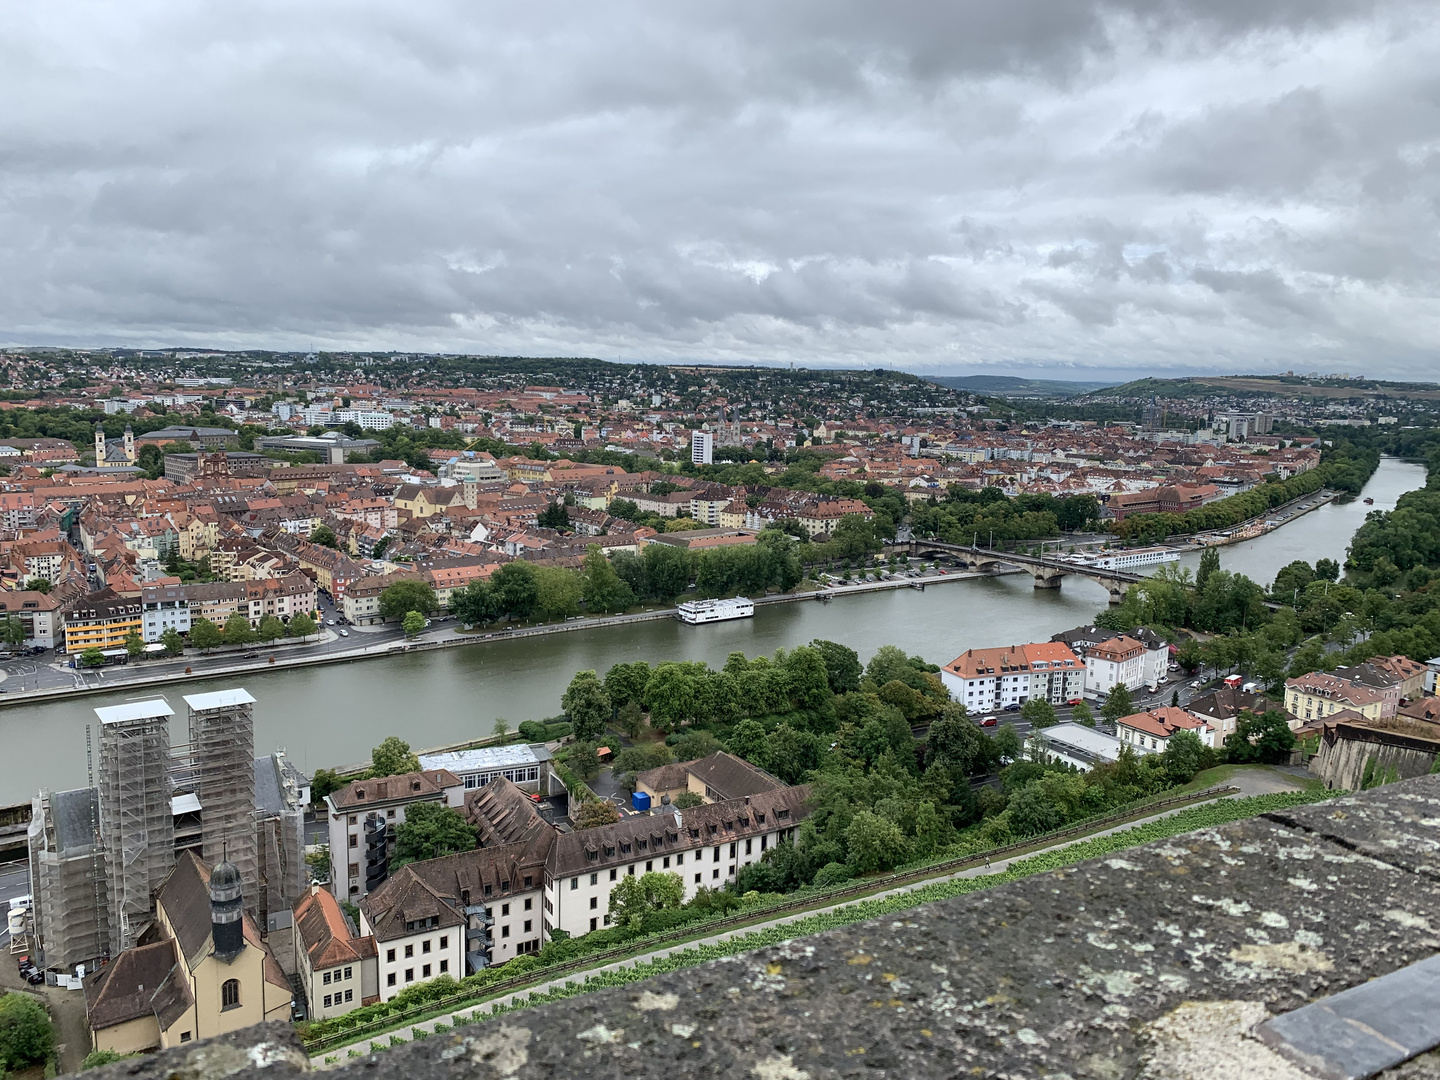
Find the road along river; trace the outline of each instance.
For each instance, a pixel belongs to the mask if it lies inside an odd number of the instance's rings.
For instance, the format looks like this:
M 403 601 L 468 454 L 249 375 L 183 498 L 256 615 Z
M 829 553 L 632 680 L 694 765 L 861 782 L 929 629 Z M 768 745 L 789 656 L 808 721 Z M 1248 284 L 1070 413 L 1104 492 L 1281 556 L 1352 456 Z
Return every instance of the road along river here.
M 259 754 L 283 747 L 303 770 L 359 761 L 385 736 L 396 733 L 419 749 L 489 734 L 498 715 L 515 722 L 558 714 L 561 694 L 576 670 L 604 670 L 619 661 L 702 660 L 717 666 L 735 649 L 752 656 L 826 637 L 852 646 L 866 659 L 885 643 L 942 664 L 966 649 L 1047 639 L 1054 633 L 1087 622 L 1108 603 L 1104 589 L 1081 578 L 1067 578 L 1061 590 L 1034 590 L 1028 573 L 947 583 L 920 591 L 904 589 L 839 597 L 830 603 L 802 602 L 759 606 L 753 619 L 696 627 L 668 619 L 508 641 L 499 640 L 348 663 L 254 673 L 163 688 L 177 714 L 176 740 L 183 739 L 183 692 L 242 684 L 256 697 L 256 749 Z M 86 725 L 96 723 L 93 709 L 149 693 L 136 691 L 0 709 L 0 740 L 6 763 L 0 771 L 0 806 L 30 798 L 41 785 L 56 791 L 86 784 Z M 1424 468 L 1386 459 L 1363 492 L 1376 502 L 1325 506 L 1255 540 L 1221 549 L 1222 565 L 1268 584 L 1277 569 L 1294 559 L 1343 558 L 1346 545 L 1367 511 L 1392 508 L 1400 493 L 1424 485 Z

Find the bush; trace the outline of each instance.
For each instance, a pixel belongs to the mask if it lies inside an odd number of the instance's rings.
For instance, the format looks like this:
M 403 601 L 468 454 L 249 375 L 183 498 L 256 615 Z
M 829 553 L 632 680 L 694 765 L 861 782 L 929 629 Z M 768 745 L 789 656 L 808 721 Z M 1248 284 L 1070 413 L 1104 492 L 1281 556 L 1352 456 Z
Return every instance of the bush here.
M 84 1071 L 132 1057 L 137 1056 L 133 1054 L 123 1054 L 107 1049 L 91 1051 L 82 1061 L 79 1071 Z
M 39 1001 L 27 994 L 11 992 L 0 998 L 0 1070 L 7 1072 L 48 1061 L 54 1055 L 55 1041 L 54 1028 L 46 1011 Z
M 820 889 L 833 887 L 854 879 L 854 871 L 847 864 L 836 862 L 831 862 L 817 870 L 812 885 Z

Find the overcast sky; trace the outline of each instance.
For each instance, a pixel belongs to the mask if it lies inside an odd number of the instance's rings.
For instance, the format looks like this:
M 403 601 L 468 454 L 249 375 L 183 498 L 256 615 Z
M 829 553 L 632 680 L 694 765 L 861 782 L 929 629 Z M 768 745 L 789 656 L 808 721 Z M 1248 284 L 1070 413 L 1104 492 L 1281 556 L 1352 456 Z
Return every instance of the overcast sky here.
M 1440 379 L 1440 16 L 1435 3 L 1229 0 L 1094 5 L 1081 0 L 767 0 L 715 3 L 175 2 L 8 4 L 0 31 L 0 335 L 3 343 L 341 347 L 895 367 L 921 373 L 1091 373 L 1315 370 Z

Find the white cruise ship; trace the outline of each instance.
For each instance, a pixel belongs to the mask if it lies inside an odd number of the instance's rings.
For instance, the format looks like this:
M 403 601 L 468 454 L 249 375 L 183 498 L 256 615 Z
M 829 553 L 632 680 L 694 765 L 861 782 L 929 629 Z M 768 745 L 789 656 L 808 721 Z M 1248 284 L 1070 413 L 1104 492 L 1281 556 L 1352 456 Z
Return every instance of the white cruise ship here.
M 1153 547 L 1130 549 L 1121 549 L 1105 552 L 1087 561 L 1090 566 L 1103 569 L 1128 570 L 1147 565 L 1179 561 L 1180 553 L 1175 548 Z
M 689 601 L 679 604 L 677 608 L 677 618 L 692 625 L 752 617 L 755 609 L 754 601 L 742 596 L 729 599 Z

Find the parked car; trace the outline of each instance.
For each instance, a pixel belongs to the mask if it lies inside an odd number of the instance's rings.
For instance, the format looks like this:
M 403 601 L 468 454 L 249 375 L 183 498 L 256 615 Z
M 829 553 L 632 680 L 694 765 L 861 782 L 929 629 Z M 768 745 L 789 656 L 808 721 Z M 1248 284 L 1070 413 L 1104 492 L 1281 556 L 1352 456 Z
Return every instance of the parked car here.
M 343 628 L 338 630 L 339 636 L 344 637 L 348 637 L 348 630 Z
M 1083 699 L 1079 697 L 1067 700 L 1066 704 L 1071 707 L 1079 705 L 1083 703 Z
M 1023 706 L 1019 703 L 1011 703 L 1003 707 L 1005 712 L 1019 712 Z

